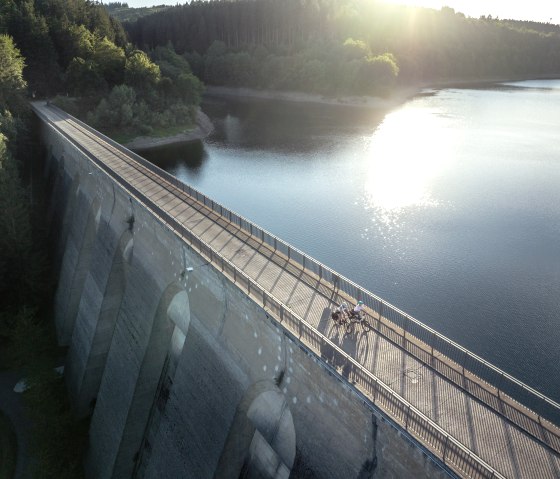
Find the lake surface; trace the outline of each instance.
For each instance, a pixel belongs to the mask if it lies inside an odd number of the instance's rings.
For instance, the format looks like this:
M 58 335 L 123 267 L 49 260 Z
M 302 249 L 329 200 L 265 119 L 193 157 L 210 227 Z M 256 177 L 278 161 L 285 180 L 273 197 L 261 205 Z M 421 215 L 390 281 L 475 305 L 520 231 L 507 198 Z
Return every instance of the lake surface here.
M 207 141 L 143 154 L 187 183 L 302 250 L 552 398 L 560 402 L 560 80 L 515 82 L 485 89 L 449 89 L 425 93 L 390 111 L 257 100 L 239 101 L 207 98 L 202 106 L 218 129 Z

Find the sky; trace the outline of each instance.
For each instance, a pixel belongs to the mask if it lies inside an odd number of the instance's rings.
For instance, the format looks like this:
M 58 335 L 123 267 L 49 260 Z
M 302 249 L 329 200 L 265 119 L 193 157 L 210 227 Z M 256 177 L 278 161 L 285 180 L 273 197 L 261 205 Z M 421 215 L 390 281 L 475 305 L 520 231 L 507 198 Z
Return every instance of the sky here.
M 560 2 L 557 0 L 533 0 L 529 1 L 523 0 L 384 0 L 389 3 L 404 4 L 422 6 L 432 8 L 439 9 L 443 6 L 448 6 L 455 9 L 455 11 L 464 13 L 465 15 L 477 18 L 483 15 L 489 15 L 503 19 L 529 20 L 559 24 L 560 22 Z
M 555 0 L 441 0 L 384 0 L 390 3 L 405 4 L 429 7 L 439 9 L 443 6 L 448 6 L 469 16 L 477 18 L 483 15 L 490 15 L 504 19 L 530 20 L 560 24 L 560 1 Z M 173 5 L 180 4 L 184 4 L 186 0 L 119 0 L 127 3 L 131 7 L 140 7 L 165 4 Z M 104 0 L 108 3 L 113 0 Z

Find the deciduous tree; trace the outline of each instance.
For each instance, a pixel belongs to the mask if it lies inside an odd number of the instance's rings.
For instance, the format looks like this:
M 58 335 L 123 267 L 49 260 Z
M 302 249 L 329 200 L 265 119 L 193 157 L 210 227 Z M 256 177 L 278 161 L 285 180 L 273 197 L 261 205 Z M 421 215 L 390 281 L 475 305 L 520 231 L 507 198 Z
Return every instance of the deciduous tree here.
M 20 104 L 19 100 L 23 94 L 26 84 L 23 75 L 23 71 L 25 64 L 24 60 L 20 52 L 16 47 L 12 38 L 5 34 L 0 36 L 0 112 L 6 109 L 12 109 Z

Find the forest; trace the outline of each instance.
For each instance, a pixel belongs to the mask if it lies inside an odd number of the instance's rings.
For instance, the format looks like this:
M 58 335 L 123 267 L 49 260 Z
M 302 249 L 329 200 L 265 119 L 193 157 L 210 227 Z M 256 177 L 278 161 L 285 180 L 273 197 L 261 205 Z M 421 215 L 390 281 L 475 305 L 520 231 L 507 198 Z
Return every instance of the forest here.
M 308 91 L 332 95 L 345 94 L 382 94 L 399 84 L 424 84 L 445 81 L 509 78 L 560 73 L 560 26 L 548 24 L 495 19 L 491 17 L 469 18 L 447 6 L 440 10 L 392 5 L 374 0 L 242 0 L 232 1 L 214 0 L 210 1 L 193 1 L 123 24 L 132 42 L 145 50 L 168 44 L 187 58 L 194 72 L 207 84 Z
M 53 278 L 48 256 L 47 210 L 44 204 L 40 184 L 31 178 L 39 178 L 37 158 L 43 155 L 35 135 L 36 129 L 28 104 L 27 83 L 24 77 L 25 59 L 11 36 L 0 33 L 0 298 L 0 371 L 17 370 L 24 379 L 28 390 L 22 395 L 26 414 L 31 424 L 29 452 L 33 458 L 28 470 L 31 478 L 82 478 L 81 459 L 87 439 L 87 421 L 77 421 L 70 411 L 63 379 L 53 368 L 58 365 L 62 354 L 56 344 L 51 316 L 51 299 L 53 295 Z M 13 477 L 17 444 L 9 423 L 0 410 L 0 477 Z
M 88 0 L 5 0 L 0 7 L 0 32 L 10 35 L 25 59 L 25 76 L 31 96 L 42 97 L 60 95 L 54 102 L 71 113 L 81 117 L 106 133 L 115 135 L 122 134 L 132 137 L 141 134 L 147 135 L 179 125 L 184 129 L 193 125 L 204 86 L 192 73 L 186 60 L 165 47 L 154 49 L 150 54 L 132 47 L 120 23 L 109 15 L 104 7 Z
M 88 419 L 78 421 L 72 414 L 61 375 L 55 370 L 66 352 L 57 346 L 52 319 L 52 301 L 57 273 L 51 262 L 49 245 L 57 241 L 56 233 L 48 230 L 49 210 L 45 200 L 40 159 L 46 156 L 37 137 L 38 128 L 28 102 L 36 98 L 49 98 L 72 112 L 80 114 L 105 131 L 125 131 L 131 134 L 149 133 L 158 128 L 192 124 L 204 85 L 192 74 L 186 59 L 166 47 L 156 48 L 148 54 L 131 46 L 120 23 L 112 18 L 100 4 L 86 0 L 1 0 L 0 5 L 0 299 L 0 371 L 17 371 L 28 389 L 22 394 L 26 414 L 31 424 L 29 477 L 41 478 L 72 479 L 83 477 L 82 457 L 87 443 Z M 9 422 L 0 410 L 0 477 L 12 477 L 15 464 L 15 436 Z
M 156 5 L 149 7 L 129 7 L 128 3 L 116 2 L 111 2 L 103 5 L 110 15 L 121 22 L 132 22 L 144 16 L 159 12 L 171 8 L 169 5 Z

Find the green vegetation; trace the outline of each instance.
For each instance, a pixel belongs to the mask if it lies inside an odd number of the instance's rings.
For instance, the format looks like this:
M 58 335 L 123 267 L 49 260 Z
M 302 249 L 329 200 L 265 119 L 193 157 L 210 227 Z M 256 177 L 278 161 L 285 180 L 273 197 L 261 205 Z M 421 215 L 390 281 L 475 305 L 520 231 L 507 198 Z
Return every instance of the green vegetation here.
M 145 49 L 170 44 L 189 61 L 194 73 L 207 83 L 217 85 L 299 90 L 332 95 L 347 94 L 384 94 L 398 84 L 431 83 L 450 80 L 477 80 L 560 73 L 560 27 L 555 25 L 494 19 L 490 17 L 468 18 L 448 7 L 439 10 L 393 5 L 373 0 L 245 0 L 229 1 L 212 0 L 205 2 L 199 1 L 177 6 L 125 25 L 131 40 Z
M 17 441 L 13 427 L 9 419 L 0 411 L 0 479 L 12 479 L 15 471 L 17 448 Z
M 107 10 L 100 4 L 86 0 L 7 0 L 0 8 L 0 31 L 10 35 L 26 60 L 25 77 L 32 92 L 42 96 L 62 95 L 54 102 L 63 107 L 70 103 L 59 98 L 70 94 L 74 100 L 72 113 L 86 119 L 94 126 L 109 134 L 148 135 L 155 129 L 169 128 L 178 124 L 190 126 L 194 123 L 203 88 L 202 83 L 193 75 L 185 58 L 176 55 L 171 47 L 161 47 L 152 52 L 153 58 L 128 44 L 124 31 L 118 21 L 108 15 Z M 160 71 L 160 63 L 165 71 Z
M 105 131 L 131 135 L 150 133 L 192 124 L 204 85 L 193 75 L 186 59 L 167 47 L 155 48 L 149 55 L 128 45 L 122 27 L 97 3 L 85 0 L 4 0 L 0 5 L 0 295 L 0 341 L 2 368 L 17 368 L 25 378 L 28 388 L 23 397 L 32 425 L 30 448 L 33 458 L 33 478 L 83 478 L 82 460 L 87 442 L 87 421 L 76 421 L 71 412 L 62 378 L 54 369 L 63 353 L 57 346 L 51 317 L 52 285 L 48 261 L 44 203 L 38 184 L 31 184 L 33 159 L 45 155 L 39 148 L 26 93 L 49 96 L 61 93 L 55 101 L 72 113 L 82 115 Z M 13 468 L 11 449 L 2 443 L 2 464 Z M 2 426 L 1 441 L 6 437 Z
M 86 33 L 90 33 L 100 40 L 104 39 L 120 47 L 126 45 L 126 36 L 119 22 L 110 17 L 103 7 L 94 2 L 82 0 L 2 0 L 0 8 L 0 32 L 10 35 L 26 60 L 25 78 L 28 82 L 30 90 L 38 95 L 50 95 L 65 85 L 65 76 L 69 65 L 75 57 L 79 57 L 91 47 L 87 44 L 92 40 Z
M 50 318 L 50 302 L 52 291 L 46 251 L 44 212 L 39 190 L 31 184 L 26 187 L 22 178 L 29 177 L 34 158 L 41 155 L 33 135 L 32 120 L 25 96 L 26 84 L 24 77 L 26 60 L 10 35 L 0 34 L 0 298 L 0 344 L 3 351 L 1 368 L 14 367 L 24 374 L 29 389 L 23 394 L 27 413 L 32 422 L 31 451 L 34 457 L 33 478 L 82 478 L 82 459 L 87 437 L 87 425 L 74 419 L 70 411 L 62 378 L 52 370 L 61 354 L 57 347 Z M 0 444 L 2 468 L 13 467 L 12 439 L 9 444 Z M 0 426 L 0 441 L 6 441 L 5 424 Z
M 88 420 L 76 421 L 71 412 L 63 379 L 54 369 L 60 353 L 56 345 L 53 327 L 37 310 L 23 306 L 16 315 L 10 334 L 11 348 L 13 365 L 24 373 L 27 389 L 23 394 L 27 413 L 32 425 L 31 450 L 34 459 L 32 472 L 35 479 L 78 479 L 84 476 L 82 462 L 87 442 Z
M 339 45 L 333 45 L 326 51 L 316 45 L 311 45 L 292 55 L 283 55 L 271 54 L 262 46 L 246 51 L 230 51 L 222 41 L 215 41 L 204 55 L 201 74 L 208 83 L 215 85 L 222 85 L 240 87 L 251 87 L 284 90 L 299 90 L 315 93 L 373 95 L 387 93 L 395 84 L 399 69 L 393 55 L 389 53 L 373 54 L 369 48 L 357 48 L 355 40 L 349 39 Z M 193 58 L 196 54 L 186 54 L 186 58 L 196 64 Z
M 2 326 L 10 326 L 12 322 L 10 317 L 26 299 L 30 295 L 40 297 L 39 288 L 34 278 L 44 263 L 33 247 L 29 191 L 22 185 L 20 178 L 20 165 L 15 158 L 24 158 L 30 151 L 29 133 L 26 124 L 28 112 L 24 96 L 25 82 L 22 75 L 24 60 L 11 38 L 6 35 L 0 35 L 0 209 L 1 213 L 0 218 L 0 295 L 3 299 L 0 314 L 0 337 L 3 330 Z
M 185 133 L 193 128 L 191 124 L 175 124 L 177 125 L 166 127 L 153 128 L 150 130 L 149 137 L 152 138 L 166 138 Z M 123 133 L 118 131 L 112 134 L 112 139 L 122 144 L 128 143 L 138 137 L 137 132 L 133 133 L 124 131 Z
M 151 135 L 158 129 L 172 129 L 177 125 L 191 126 L 195 123 L 197 108 L 202 96 L 203 85 L 192 73 L 186 60 L 178 55 L 170 48 L 159 47 L 152 53 L 155 63 L 143 51 L 133 50 L 126 57 L 123 67 L 123 83 L 114 86 L 106 98 L 101 99 L 97 105 L 87 116 L 87 122 L 101 129 L 120 135 L 133 136 L 137 133 L 144 135 Z
M 128 3 L 112 2 L 104 5 L 108 13 L 113 17 L 122 22 L 131 22 L 145 16 L 163 11 L 171 7 L 167 5 L 160 5 L 149 7 L 143 7 L 137 8 L 129 7 Z

